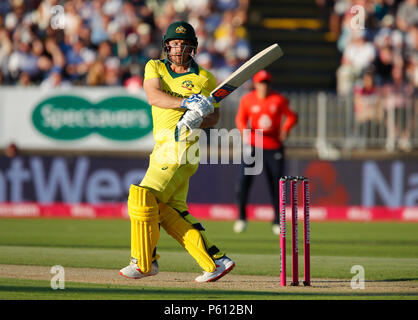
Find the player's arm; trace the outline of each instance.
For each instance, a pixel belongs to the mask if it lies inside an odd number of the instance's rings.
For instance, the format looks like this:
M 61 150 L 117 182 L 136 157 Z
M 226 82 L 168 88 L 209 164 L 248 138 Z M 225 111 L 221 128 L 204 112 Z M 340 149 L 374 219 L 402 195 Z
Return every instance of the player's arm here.
M 220 113 L 219 108 L 215 108 L 213 113 L 210 114 L 205 117 L 200 127 L 202 129 L 203 129 L 215 126 L 218 122 L 220 117 Z
M 298 117 L 297 113 L 296 113 L 290 109 L 288 99 L 284 99 L 282 111 L 286 119 L 283 125 L 280 135 L 281 140 L 284 141 L 287 137 L 290 131 L 298 121 Z
M 244 96 L 241 100 L 235 120 L 236 124 L 236 127 L 242 132 L 243 130 L 248 128 L 248 124 L 247 126 L 248 120 L 248 114 L 246 109 L 245 100 L 246 102 L 246 97 Z
M 161 83 L 159 78 L 153 78 L 151 79 L 146 79 L 144 82 L 144 88 L 149 104 L 158 107 L 168 109 L 172 109 L 181 108 L 185 109 L 194 110 L 198 112 L 202 117 L 206 117 L 209 114 L 213 112 L 213 106 L 211 101 L 203 95 L 199 94 L 195 94 L 186 99 L 174 97 L 162 91 L 161 87 Z
M 144 80 L 144 85 L 143 85 L 149 104 L 161 108 L 172 109 L 176 108 L 180 108 L 183 99 L 181 98 L 174 97 L 162 91 L 161 86 L 161 82 L 160 78 L 151 78 Z

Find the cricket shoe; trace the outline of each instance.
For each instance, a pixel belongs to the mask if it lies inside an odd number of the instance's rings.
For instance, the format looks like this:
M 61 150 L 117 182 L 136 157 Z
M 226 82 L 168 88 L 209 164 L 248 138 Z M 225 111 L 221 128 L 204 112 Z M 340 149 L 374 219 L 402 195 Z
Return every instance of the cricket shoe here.
M 198 283 L 207 282 L 213 282 L 218 280 L 224 276 L 228 273 L 235 267 L 235 263 L 229 258 L 225 255 L 222 258 L 214 260 L 216 266 L 216 270 L 213 272 L 204 272 L 203 275 L 199 276 L 195 278 L 195 282 L 200 282 Z
M 157 261 L 152 262 L 152 267 L 150 272 L 148 273 L 143 273 L 135 262 L 131 261 L 131 263 L 127 266 L 119 271 L 119 274 L 124 277 L 132 279 L 139 279 L 150 276 L 153 276 L 159 273 L 159 269 Z
M 235 233 L 240 233 L 244 232 L 247 226 L 247 222 L 244 220 L 240 220 L 242 219 L 238 220 L 234 223 L 233 229 Z

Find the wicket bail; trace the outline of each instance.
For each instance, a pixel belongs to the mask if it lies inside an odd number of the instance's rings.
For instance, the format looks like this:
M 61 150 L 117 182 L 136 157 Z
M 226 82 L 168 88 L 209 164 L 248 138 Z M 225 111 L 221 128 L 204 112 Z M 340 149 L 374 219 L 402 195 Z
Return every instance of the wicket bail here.
M 297 183 L 302 181 L 303 193 L 304 227 L 304 279 L 303 284 L 306 286 L 310 286 L 310 230 L 309 207 L 309 182 L 308 178 L 301 176 L 285 176 L 280 178 L 279 187 L 279 204 L 281 228 L 280 241 L 280 286 L 286 286 L 286 199 L 286 182 L 290 181 L 291 207 L 291 211 L 292 215 L 291 219 L 292 235 L 292 279 L 291 286 L 299 286 L 298 265 L 298 215 L 297 211 L 298 207 L 297 192 Z

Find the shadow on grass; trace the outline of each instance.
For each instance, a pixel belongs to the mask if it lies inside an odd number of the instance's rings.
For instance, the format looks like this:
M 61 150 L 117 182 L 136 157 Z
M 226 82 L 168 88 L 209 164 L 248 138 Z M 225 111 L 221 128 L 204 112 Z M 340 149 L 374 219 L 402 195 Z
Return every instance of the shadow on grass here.
M 255 300 L 260 299 L 268 299 L 292 297 L 300 296 L 313 299 L 323 297 L 347 298 L 352 297 L 358 298 L 365 297 L 384 297 L 389 296 L 418 297 L 418 293 L 404 292 L 398 292 L 378 293 L 372 292 L 366 293 L 356 292 L 355 294 L 329 291 L 321 293 L 317 292 L 275 292 L 232 290 L 208 290 L 172 289 L 161 289 L 144 287 L 142 288 L 96 288 L 92 287 L 86 288 L 69 285 L 63 290 L 53 290 L 49 287 L 35 286 L 16 286 L 10 285 L 0 286 L 0 293 L 5 292 L 26 293 L 30 295 L 39 294 L 51 294 L 50 298 L 65 298 L 65 295 L 81 295 L 80 299 L 98 296 L 102 298 L 110 297 L 117 300 L 119 295 L 123 298 L 135 298 L 138 294 L 147 299 L 181 299 L 225 299 L 229 300 L 250 298 Z
M 360 239 L 354 240 L 356 239 L 340 240 L 335 239 L 329 240 L 321 239 L 317 239 L 316 245 L 337 245 L 335 244 L 344 245 L 359 245 L 372 246 L 379 245 L 379 246 L 383 245 L 388 246 L 395 246 L 393 245 L 402 246 L 406 245 L 409 246 L 414 246 L 418 245 L 418 241 L 414 240 L 398 240 L 392 239 L 384 240 L 386 239 L 370 240 L 364 240 Z
M 364 280 L 364 282 L 369 283 L 389 282 L 403 282 L 414 281 L 418 281 L 418 278 L 395 278 L 394 279 L 390 279 L 370 280 Z M 313 280 L 310 282 L 315 283 L 351 283 L 351 280 Z
M 402 282 L 413 281 L 418 281 L 418 278 L 396 278 L 398 279 L 394 278 L 396 279 L 390 279 L 376 280 L 372 280 L 368 282 Z M 367 282 L 369 281 L 365 281 Z

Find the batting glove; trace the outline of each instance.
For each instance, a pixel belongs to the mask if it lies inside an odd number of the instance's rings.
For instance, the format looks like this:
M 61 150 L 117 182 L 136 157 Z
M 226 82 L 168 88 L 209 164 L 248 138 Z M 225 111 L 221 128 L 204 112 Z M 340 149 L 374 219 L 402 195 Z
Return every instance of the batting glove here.
M 181 130 L 181 127 L 185 126 L 190 130 L 196 129 L 200 127 L 201 123 L 203 122 L 203 118 L 197 111 L 193 110 L 187 110 L 181 120 L 177 123 L 177 127 Z
M 214 107 L 210 98 L 208 98 L 200 94 L 194 94 L 189 97 L 189 98 L 182 100 L 181 105 L 182 108 L 185 108 L 189 110 L 196 111 L 199 113 L 202 118 L 208 115 L 209 114 L 214 112 Z
M 176 127 L 175 134 L 176 141 L 183 140 L 178 138 L 183 135 L 182 131 L 183 127 L 184 127 L 191 132 L 189 133 L 192 134 L 194 130 L 200 128 L 200 126 L 203 121 L 203 119 L 197 111 L 191 110 L 187 110 L 181 120 L 178 122 Z

